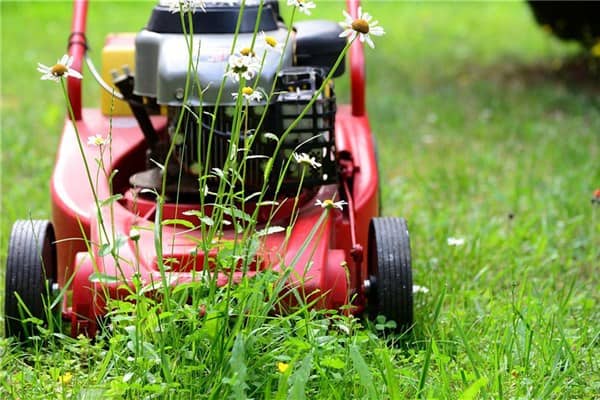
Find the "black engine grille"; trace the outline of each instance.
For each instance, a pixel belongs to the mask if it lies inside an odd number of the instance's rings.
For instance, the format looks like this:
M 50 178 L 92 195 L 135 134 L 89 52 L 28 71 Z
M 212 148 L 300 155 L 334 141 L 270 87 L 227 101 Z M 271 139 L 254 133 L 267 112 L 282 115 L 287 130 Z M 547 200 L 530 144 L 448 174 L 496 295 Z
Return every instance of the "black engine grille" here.
M 318 98 L 308 107 L 313 96 L 322 83 L 324 74 L 322 70 L 308 67 L 293 67 L 282 71 L 278 77 L 277 95 L 269 106 L 251 106 L 247 108 L 247 115 L 243 125 L 247 130 L 235 145 L 238 150 L 235 154 L 238 170 L 243 179 L 243 188 L 246 193 L 263 190 L 265 172 L 269 159 L 273 157 L 272 168 L 267 184 L 268 191 L 273 192 L 281 181 L 279 195 L 295 194 L 302 179 L 302 188 L 310 188 L 337 181 L 338 175 L 335 154 L 335 138 L 334 131 L 336 104 L 332 86 L 327 86 Z M 187 174 L 199 175 L 214 168 L 223 169 L 230 150 L 234 119 L 232 106 L 222 106 L 217 108 L 205 106 L 201 109 L 185 109 L 179 132 L 186 132 L 181 135 L 171 134 L 176 146 L 176 156 Z M 292 153 L 305 153 L 322 165 L 318 168 L 304 168 L 295 161 Z M 175 132 L 181 108 L 170 108 L 171 132 Z M 303 117 L 294 123 L 305 109 Z

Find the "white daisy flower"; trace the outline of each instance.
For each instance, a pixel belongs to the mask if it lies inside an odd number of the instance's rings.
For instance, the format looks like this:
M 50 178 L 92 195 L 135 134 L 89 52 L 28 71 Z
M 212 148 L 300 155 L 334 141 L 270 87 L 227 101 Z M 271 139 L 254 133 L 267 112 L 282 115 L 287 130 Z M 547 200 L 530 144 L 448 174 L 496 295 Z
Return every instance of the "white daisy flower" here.
M 108 138 L 106 138 L 99 134 L 97 134 L 92 136 L 88 137 L 87 144 L 90 146 L 94 146 L 99 147 L 104 145 L 108 143 Z
M 256 90 L 250 87 L 247 86 L 241 89 L 241 93 L 243 97 L 248 103 L 251 102 L 260 102 L 263 98 L 263 96 L 262 89 L 257 88 Z M 232 93 L 233 99 L 237 99 L 239 93 Z
M 307 15 L 310 15 L 311 13 L 310 9 L 316 8 L 316 4 L 311 0 L 288 0 L 287 3 L 289 6 L 293 6 L 297 7 L 300 11 Z
M 330 210 L 335 208 L 336 209 L 343 210 L 343 206 L 347 204 L 347 202 L 342 200 L 336 202 L 330 199 L 327 199 L 323 201 L 319 200 L 316 201 L 315 206 L 319 206 L 324 209 Z
M 195 12 L 197 7 L 198 8 L 205 12 L 205 4 L 204 0 L 160 0 L 159 4 L 162 6 L 168 6 L 171 13 L 176 13 L 180 12 L 184 13 L 189 12 Z
M 84 78 L 81 73 L 71 68 L 73 62 L 73 58 L 65 54 L 56 64 L 50 67 L 39 63 L 38 64 L 37 70 L 43 74 L 40 80 L 52 80 L 58 83 L 62 77 L 68 77 L 70 76 L 74 78 L 80 79 Z
M 255 56 L 251 55 L 231 55 L 228 62 L 229 68 L 225 75 L 231 78 L 235 82 L 239 82 L 241 76 L 242 77 L 247 80 L 252 80 L 260 68 L 260 64 L 258 60 Z
M 293 153 L 294 158 L 297 163 L 303 165 L 317 169 L 317 168 L 321 167 L 322 164 L 316 161 L 315 157 L 312 157 L 305 153 L 297 154 L 299 153 Z
M 353 41 L 357 36 L 361 42 L 365 42 L 372 48 L 374 48 L 374 44 L 370 36 L 370 35 L 381 36 L 385 34 L 383 27 L 377 25 L 380 23 L 377 21 L 372 21 L 372 16 L 367 13 L 363 13 L 361 6 L 358 9 L 358 18 L 355 19 L 345 11 L 343 11 L 346 20 L 339 24 L 345 29 L 339 36 L 342 37 L 349 37 L 349 41 Z
M 419 293 L 423 293 L 424 294 L 429 293 L 429 288 L 428 288 L 424 286 L 417 285 L 413 285 L 413 294 Z
M 272 36 L 266 35 L 264 31 L 263 30 L 260 34 L 261 39 L 267 49 L 270 49 L 278 53 L 282 53 L 283 49 L 282 45 L 276 38 Z
M 460 246 L 464 245 L 465 241 L 465 239 L 464 238 L 456 237 L 451 237 L 447 238 L 447 244 L 450 246 Z

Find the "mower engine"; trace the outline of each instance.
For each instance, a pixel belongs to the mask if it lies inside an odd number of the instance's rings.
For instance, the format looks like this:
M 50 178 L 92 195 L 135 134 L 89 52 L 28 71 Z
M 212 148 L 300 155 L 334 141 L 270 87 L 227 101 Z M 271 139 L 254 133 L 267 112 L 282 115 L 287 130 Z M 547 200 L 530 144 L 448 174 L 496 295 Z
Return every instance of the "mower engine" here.
M 272 193 L 283 176 L 278 195 L 295 195 L 301 180 L 303 189 L 337 182 L 334 130 L 336 102 L 332 80 L 319 90 L 345 44 L 345 39 L 338 37 L 341 29 L 337 24 L 327 21 L 299 22 L 290 33 L 281 20 L 277 0 L 265 0 L 262 7 L 247 1 L 242 11 L 237 1 L 221 2 L 206 2 L 204 10 L 198 9 L 191 14 L 191 25 L 186 14 L 182 16 L 160 3 L 154 8 L 146 28 L 137 34 L 135 41 L 135 76 L 129 89 L 120 78 L 115 82 L 129 103 L 143 131 L 149 146 L 147 169 L 132 176 L 129 181 L 135 188 L 160 189 L 162 182 L 162 173 L 155 163 L 163 164 L 168 147 L 174 146 L 173 156 L 167 167 L 167 198 L 198 196 L 198 178 L 223 168 L 228 157 L 235 158 L 239 165 L 244 159 L 243 178 L 236 186 L 248 194 L 264 190 Z M 263 89 L 264 93 L 260 100 L 243 101 L 242 123 L 234 112 L 240 83 L 226 75 L 232 58 L 251 57 L 260 64 L 255 76 L 245 81 L 244 86 Z M 153 107 L 167 112 L 167 133 L 154 132 L 147 114 Z M 293 153 L 306 153 L 321 166 L 303 170 L 297 163 L 291 162 Z M 270 48 L 255 32 L 256 28 L 282 45 L 280 51 Z M 204 183 L 212 190 L 218 185 L 218 179 L 209 179 Z M 265 170 L 269 161 L 273 167 L 265 183 Z M 343 62 L 333 75 L 338 76 L 343 73 Z M 315 101 L 308 105 L 318 92 Z

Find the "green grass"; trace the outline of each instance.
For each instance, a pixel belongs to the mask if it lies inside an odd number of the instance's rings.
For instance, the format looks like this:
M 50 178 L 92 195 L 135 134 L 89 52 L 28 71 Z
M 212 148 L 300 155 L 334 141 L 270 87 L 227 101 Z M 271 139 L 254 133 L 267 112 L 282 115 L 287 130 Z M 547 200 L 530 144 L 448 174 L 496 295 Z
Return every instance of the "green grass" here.
M 141 398 L 156 393 L 174 398 L 226 397 L 247 386 L 247 396 L 259 398 L 341 398 L 555 398 L 595 398 L 600 390 L 599 370 L 600 282 L 596 269 L 600 260 L 600 208 L 589 203 L 594 189 L 600 186 L 600 76 L 578 53 L 578 46 L 557 42 L 534 24 L 525 3 L 368 2 L 366 8 L 377 17 L 388 33 L 368 53 L 368 109 L 379 146 L 385 214 L 406 216 L 412 233 L 414 280 L 431 291 L 417 296 L 415 336 L 397 346 L 343 317 L 326 317 L 306 311 L 282 319 L 259 318 L 195 326 L 188 309 L 177 309 L 166 332 L 155 332 L 157 305 L 148 300 L 136 305 L 137 319 L 123 321 L 119 333 L 111 341 L 51 340 L 44 346 L 22 349 L 0 338 L 0 398 L 122 397 Z M 63 54 L 70 24 L 70 3 L 38 3 L 2 2 L 2 198 L 0 254 L 4 261 L 8 235 L 13 219 L 49 217 L 48 183 L 64 116 L 60 90 L 49 82 L 40 82 L 35 63 L 51 63 Z M 89 38 L 97 64 L 105 33 L 113 31 L 136 31 L 146 23 L 149 3 L 96 3 L 90 8 Z M 318 14 L 340 21 L 340 3 L 320 2 Z M 261 310 L 256 291 L 239 289 L 239 302 Z M 87 78 L 86 105 L 96 106 L 99 92 Z M 447 246 L 448 237 L 464 237 L 464 246 Z M 74 376 L 70 383 L 61 385 L 58 380 L 68 372 Z M 280 374 L 275 363 L 286 362 L 290 367 Z M 257 288 L 266 291 L 270 284 L 267 277 Z M 231 334 L 215 342 L 215 332 Z

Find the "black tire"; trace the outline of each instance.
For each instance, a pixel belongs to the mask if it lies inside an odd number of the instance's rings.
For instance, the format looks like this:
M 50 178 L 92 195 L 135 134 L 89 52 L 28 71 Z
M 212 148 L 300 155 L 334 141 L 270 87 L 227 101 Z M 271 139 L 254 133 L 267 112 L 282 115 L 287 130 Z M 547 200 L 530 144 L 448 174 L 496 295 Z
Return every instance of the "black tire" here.
M 32 323 L 22 323 L 22 319 L 31 316 L 47 323 L 47 315 L 46 304 L 53 284 L 56 280 L 57 272 L 57 263 L 54 228 L 49 221 L 41 220 L 19 220 L 14 223 L 9 241 L 8 254 L 6 264 L 5 293 L 5 321 L 6 335 L 25 339 L 33 334 Z M 26 307 L 26 311 L 20 303 L 19 297 Z
M 378 217 L 371 220 L 368 239 L 368 255 L 369 289 L 367 298 L 369 315 L 372 319 L 382 314 L 388 320 L 396 321 L 396 332 L 407 332 L 413 326 L 413 292 L 410 241 L 407 225 L 405 219 L 390 217 Z

